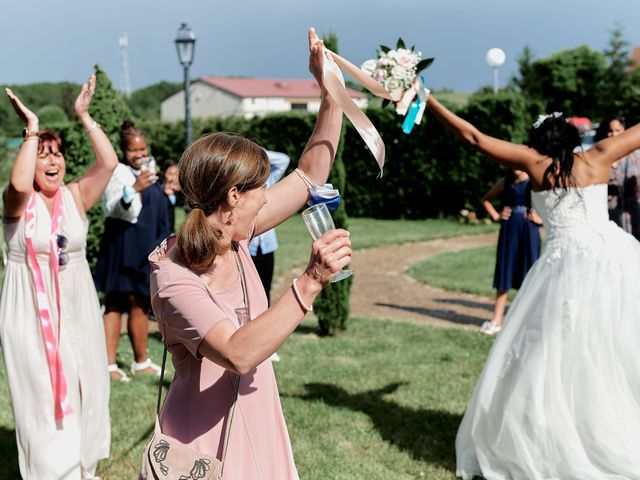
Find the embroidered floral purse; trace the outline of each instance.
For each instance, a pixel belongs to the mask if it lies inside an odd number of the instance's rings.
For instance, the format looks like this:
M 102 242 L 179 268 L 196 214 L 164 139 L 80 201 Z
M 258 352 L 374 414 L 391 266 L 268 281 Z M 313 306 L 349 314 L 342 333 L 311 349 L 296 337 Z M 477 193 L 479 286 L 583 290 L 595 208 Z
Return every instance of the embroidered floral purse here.
M 234 383 L 233 401 L 228 422 L 225 429 L 223 453 L 221 461 L 214 456 L 201 453 L 173 438 L 162 433 L 158 419 L 160 409 L 162 389 L 167 353 L 167 348 L 165 343 L 157 404 L 157 410 L 155 432 L 151 440 L 147 445 L 143 453 L 142 466 L 139 479 L 144 480 L 221 480 L 229 441 L 230 434 L 238 393 L 240 375 L 236 376 Z M 248 319 L 252 318 L 250 314 L 248 297 L 243 269 L 236 249 L 234 253 L 241 279 L 244 301 Z

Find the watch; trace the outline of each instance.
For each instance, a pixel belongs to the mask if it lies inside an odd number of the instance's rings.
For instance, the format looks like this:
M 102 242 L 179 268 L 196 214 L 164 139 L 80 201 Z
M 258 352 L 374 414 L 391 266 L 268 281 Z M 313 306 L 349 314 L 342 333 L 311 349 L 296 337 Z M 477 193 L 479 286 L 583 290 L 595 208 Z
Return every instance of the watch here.
M 25 127 L 22 132 L 24 141 L 25 140 L 31 137 L 37 137 L 39 136 L 39 132 L 37 130 L 33 131 L 31 131 L 26 127 Z

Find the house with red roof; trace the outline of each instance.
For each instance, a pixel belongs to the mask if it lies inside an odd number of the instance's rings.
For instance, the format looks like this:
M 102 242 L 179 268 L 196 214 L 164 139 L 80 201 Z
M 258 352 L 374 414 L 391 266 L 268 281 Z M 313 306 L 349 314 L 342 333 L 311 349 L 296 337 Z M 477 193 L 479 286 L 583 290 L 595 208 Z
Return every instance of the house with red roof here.
M 244 118 L 251 118 L 275 112 L 299 111 L 318 112 L 322 92 L 314 79 L 276 79 L 254 78 L 212 77 L 200 77 L 190 83 L 190 100 L 191 114 L 193 118 L 205 118 L 215 116 L 240 116 Z M 164 99 L 161 105 L 161 120 L 166 121 L 184 120 L 184 88 Z M 360 108 L 366 108 L 368 101 L 367 94 L 348 88 L 347 92 Z

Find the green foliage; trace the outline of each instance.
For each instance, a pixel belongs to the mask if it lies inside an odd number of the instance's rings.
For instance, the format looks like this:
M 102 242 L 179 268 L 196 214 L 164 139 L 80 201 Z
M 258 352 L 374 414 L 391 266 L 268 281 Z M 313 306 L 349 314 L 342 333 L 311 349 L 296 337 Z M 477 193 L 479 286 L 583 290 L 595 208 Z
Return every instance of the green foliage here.
M 320 293 L 314 303 L 314 311 L 318 319 L 321 335 L 334 335 L 340 331 L 346 330 L 350 312 L 349 301 L 353 276 L 338 282 L 330 284 Z M 349 229 L 345 198 L 348 194 L 346 187 L 346 171 L 342 156 L 344 145 L 345 128 L 342 129 L 340 145 L 336 157 L 329 179 L 330 183 L 341 192 L 341 203 L 339 207 L 332 215 L 336 228 Z
M 567 116 L 586 116 L 595 121 L 599 121 L 606 117 L 622 115 L 632 124 L 640 121 L 640 70 L 631 68 L 630 43 L 624 37 L 624 33 L 620 25 L 615 25 L 611 32 L 607 48 L 603 52 L 595 51 L 586 46 L 558 52 L 546 58 L 536 60 L 530 47 L 526 46 L 518 58 L 519 75 L 510 82 L 523 93 L 534 109 L 546 112 L 561 111 Z
M 350 216 L 392 219 L 399 218 L 414 219 L 453 215 L 463 208 L 476 209 L 482 196 L 503 173 L 503 169 L 493 161 L 463 144 L 442 125 L 427 113 L 421 125 L 415 128 L 411 135 L 404 135 L 401 130 L 401 119 L 393 111 L 377 108 L 367 109 L 367 114 L 379 131 L 386 145 L 386 164 L 383 178 L 378 179 L 374 160 L 354 128 L 348 124 L 343 154 L 348 180 L 347 192 L 350 200 L 346 208 Z M 522 142 L 526 139 L 529 126 L 535 118 L 523 96 L 515 92 L 499 92 L 471 96 L 465 108 L 450 107 L 485 133 L 510 141 Z
M 336 34 L 332 30 L 327 33 L 322 35 L 322 39 L 326 47 L 330 50 L 337 54 L 339 53 L 338 39 Z
M 46 129 L 50 125 L 54 124 L 59 124 L 67 121 L 67 117 L 65 111 L 60 107 L 56 105 L 46 105 L 38 110 L 36 113 L 39 119 L 40 123 L 40 129 Z
M 127 101 L 127 102 L 136 118 L 148 120 L 156 120 L 160 118 L 160 107 L 161 103 L 165 98 L 179 90 L 183 84 L 172 82 L 162 81 L 160 82 L 135 91 Z
M 496 259 L 496 246 L 490 246 L 463 250 L 458 252 L 447 252 L 432 256 L 411 266 L 408 272 L 413 278 L 423 283 L 448 290 L 470 293 L 489 297 L 494 296 L 496 292 L 492 285 Z M 515 290 L 510 290 L 509 299 L 513 299 L 515 295 Z
M 350 313 L 349 300 L 353 276 L 341 281 L 328 285 L 320 294 L 314 302 L 314 311 L 318 319 L 321 334 L 330 335 L 346 330 Z M 328 181 L 341 193 L 341 203 L 339 207 L 332 215 L 336 228 L 348 229 L 348 218 L 346 208 L 346 171 L 342 156 L 344 148 L 345 128 L 343 128 L 338 149 L 332 170 Z M 332 51 L 338 53 L 338 41 L 335 33 L 330 33 L 328 37 L 323 39 Z
M 445 328 L 386 320 L 357 318 L 348 332 L 337 338 L 320 338 L 308 332 L 315 330 L 308 319 L 278 351 L 284 360 L 274 365 L 284 413 L 300 477 L 306 480 L 334 479 L 401 480 L 455 480 L 455 435 L 467 403 L 493 341 L 476 333 L 459 328 Z M 137 479 L 143 450 L 153 431 L 158 381 L 153 377 L 138 375 L 129 383 L 111 382 L 110 411 L 112 439 L 110 457 L 99 462 L 97 474 L 104 479 Z M 3 458 L 0 479 L 19 479 L 15 430 L 4 364 L 0 358 L 0 454 Z M 149 335 L 149 355 L 156 362 L 162 356 L 162 342 L 158 332 Z M 117 357 L 122 365 L 128 365 L 133 359 L 130 343 L 122 336 Z M 173 365 L 168 361 L 166 378 L 168 383 L 173 375 Z
M 604 54 L 587 46 L 581 46 L 574 49 L 558 52 L 545 59 L 534 62 L 527 76 L 523 78 L 525 86 L 523 93 L 532 98 L 536 98 L 545 102 L 547 111 L 562 111 L 568 116 L 574 115 L 578 116 L 597 117 L 600 113 L 598 104 L 594 100 L 601 82 L 605 75 L 606 63 Z
M 102 127 L 115 149 L 119 152 L 119 133 L 122 122 L 132 115 L 121 94 L 113 88 L 111 81 L 106 72 L 96 65 L 95 69 L 96 77 L 96 92 L 90 107 L 90 112 L 92 116 Z M 95 161 L 94 155 L 85 133 L 80 123 L 77 121 L 72 123 L 60 125 L 53 129 L 58 131 L 64 140 L 65 146 L 66 176 L 65 180 L 69 181 L 82 175 Z M 104 219 L 100 202 L 88 212 L 89 226 L 89 232 L 87 238 L 87 257 L 92 268 L 95 266 L 99 249 L 99 242 L 104 229 Z
M 16 93 L 26 106 L 35 112 L 48 105 L 54 105 L 61 108 L 65 115 L 65 120 L 71 120 L 75 118 L 74 105 L 76 97 L 80 90 L 80 85 L 69 82 L 60 82 L 58 83 L 36 83 L 25 85 L 2 85 L 2 87 L 9 87 Z M 19 136 L 23 126 L 22 122 L 14 112 L 9 102 L 5 97 L 0 103 L 0 135 L 4 135 L 10 137 L 15 137 Z
M 9 150 L 6 138 L 0 136 L 0 190 L 3 190 L 4 188 L 5 181 L 8 180 L 12 163 L 12 159 L 9 153 Z M 0 201 L 1 204 L 1 198 Z

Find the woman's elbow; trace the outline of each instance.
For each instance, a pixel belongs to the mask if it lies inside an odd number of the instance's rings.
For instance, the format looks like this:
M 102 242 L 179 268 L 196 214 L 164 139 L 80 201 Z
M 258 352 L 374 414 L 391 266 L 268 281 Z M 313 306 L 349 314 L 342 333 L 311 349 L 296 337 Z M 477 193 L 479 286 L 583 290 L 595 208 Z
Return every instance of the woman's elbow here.
M 239 375 L 244 375 L 248 373 L 257 366 L 247 359 L 243 358 L 239 358 L 235 359 L 228 359 L 228 365 L 225 367 L 229 370 Z
M 251 353 L 240 351 L 231 352 L 226 355 L 224 363 L 225 368 L 237 374 L 243 375 L 247 373 L 257 366 L 258 363 Z
M 475 149 L 479 149 L 481 146 L 481 141 L 480 136 L 478 132 L 472 131 L 467 131 L 463 133 L 462 137 L 465 142 L 470 146 Z

